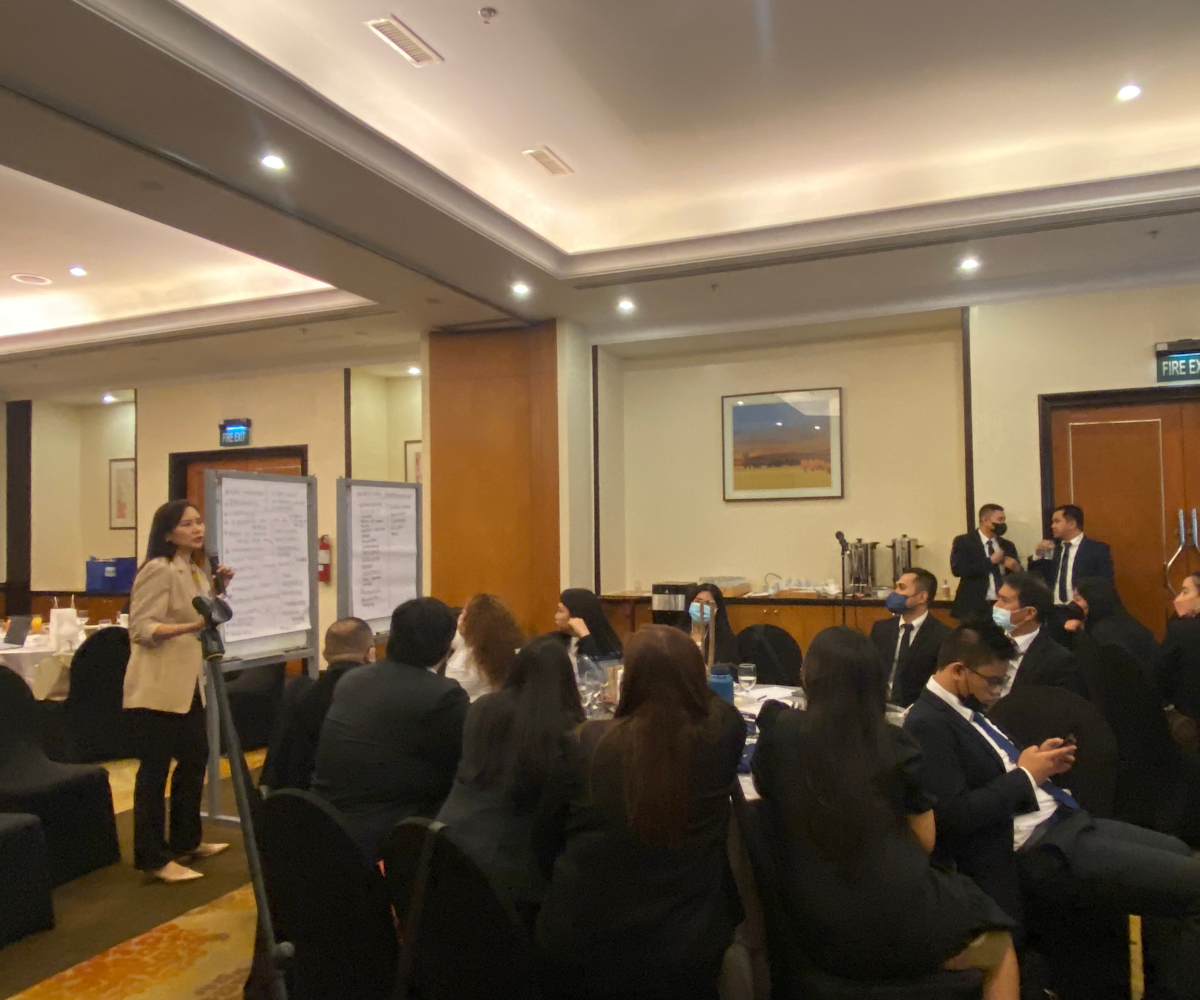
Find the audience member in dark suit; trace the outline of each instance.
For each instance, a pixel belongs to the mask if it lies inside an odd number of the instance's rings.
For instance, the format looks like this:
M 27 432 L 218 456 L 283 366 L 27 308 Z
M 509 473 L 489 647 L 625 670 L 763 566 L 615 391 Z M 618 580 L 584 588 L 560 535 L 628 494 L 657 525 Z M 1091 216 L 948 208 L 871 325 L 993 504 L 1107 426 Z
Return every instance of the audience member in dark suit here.
M 533 852 L 532 831 L 536 821 L 552 818 L 559 804 L 546 794 L 550 775 L 573 765 L 577 746 L 569 731 L 585 719 L 570 658 L 557 637 L 538 637 L 522 648 L 510 666 L 503 688 L 476 699 L 467 713 L 463 737 L 463 753 L 453 787 L 436 819 L 448 825 L 448 834 L 488 875 L 491 881 L 512 903 L 530 930 L 547 884 Z
M 1025 902 L 1036 903 L 1042 912 L 1059 907 L 1088 907 L 1143 917 L 1148 997 L 1193 998 L 1200 996 L 1200 863 L 1181 840 L 1117 821 L 1094 819 L 1078 807 L 1069 793 L 1048 780 L 1073 766 L 1075 748 L 1057 738 L 1021 750 L 982 713 L 1000 697 L 1014 645 L 996 625 L 984 621 L 956 629 L 943 645 L 938 669 L 906 718 L 905 727 L 923 747 L 928 790 L 934 795 L 937 838 L 934 857 L 970 876 L 1014 918 L 1022 919 Z
M 1159 654 L 1159 644 L 1152 631 L 1126 610 L 1112 582 L 1101 577 L 1088 577 L 1078 581 L 1075 588 L 1074 601 L 1084 615 L 1084 619 L 1071 619 L 1066 624 L 1070 641 L 1082 634 L 1099 645 L 1112 644 L 1123 649 L 1132 656 L 1145 677 L 1152 681 Z M 1069 645 L 1073 652 L 1078 652 L 1072 640 Z
M 1083 534 L 1084 516 L 1082 509 L 1077 506 L 1068 504 L 1055 508 L 1051 520 L 1051 530 L 1054 540 L 1045 539 L 1038 543 L 1034 554 L 1029 560 L 1029 570 L 1038 574 L 1052 591 L 1054 603 L 1061 606 L 1070 604 L 1078 581 L 1095 576 L 1113 582 L 1114 571 L 1110 548 L 1107 544 L 1087 537 Z
M 1003 537 L 1007 529 L 1005 509 L 995 504 L 985 504 L 980 508 L 978 530 L 957 536 L 952 543 L 950 562 L 952 574 L 960 579 L 952 610 L 954 617 L 961 620 L 986 613 L 990 604 L 995 600 L 1005 574 L 1020 570 L 1021 566 L 1015 545 Z
M 587 722 L 580 731 L 581 763 L 571 782 L 571 806 L 558 836 L 540 835 L 539 855 L 549 860 L 561 846 L 537 922 L 536 939 L 546 961 L 549 997 L 675 1000 L 713 1000 L 724 953 L 743 914 L 727 853 L 730 795 L 745 738 L 745 725 L 739 713 L 710 690 L 699 648 L 677 627 L 643 626 L 627 641 L 621 697 L 613 720 Z
M 1200 573 L 1186 577 L 1174 602 L 1177 618 L 1168 621 L 1166 635 L 1162 644 L 1156 671 L 1157 685 L 1164 698 L 1185 715 L 1200 721 Z
M 381 843 L 397 822 L 411 815 L 434 817 L 450 791 L 461 754 L 463 726 L 470 698 L 458 683 L 435 672 L 448 657 L 458 621 L 453 611 L 435 598 L 420 598 L 403 603 L 393 612 L 385 659 L 353 670 L 338 682 L 320 736 L 312 790 L 340 810 L 352 835 L 370 861 L 376 861 Z
M 835 627 L 823 630 L 812 641 L 801 672 L 808 705 L 803 713 L 769 701 L 758 717 L 760 733 L 752 768 L 761 797 L 764 833 L 778 859 L 785 913 L 795 925 L 795 936 L 818 966 L 843 978 L 876 980 L 931 975 L 938 967 L 986 969 L 985 1000 L 1019 997 L 1017 960 L 1009 932 L 1015 923 L 968 877 L 935 869 L 928 859 L 935 843 L 934 800 L 923 786 L 921 750 L 907 733 L 885 722 L 885 664 L 868 640 L 853 628 Z
M 1040 685 L 1066 688 L 1086 698 L 1088 692 L 1081 668 L 1073 653 L 1053 639 L 1047 624 L 1053 619 L 1054 605 L 1048 589 L 1040 579 L 1028 573 L 1014 573 L 1009 576 L 1001 587 L 992 613 L 993 621 L 1014 639 L 1016 651 L 1001 693 L 1006 695 L 1012 688 Z
M 931 615 L 929 609 L 937 590 L 937 579 L 927 569 L 914 568 L 900 577 L 885 602 L 894 617 L 873 623 L 871 639 L 882 658 L 888 672 L 886 689 L 888 702 L 903 707 L 911 706 L 934 670 L 940 645 L 950 629 Z
M 272 789 L 291 788 L 306 790 L 310 788 L 322 726 L 331 704 L 335 688 L 348 671 L 375 660 L 375 640 L 373 631 L 368 623 L 359 618 L 347 617 L 334 622 L 326 632 L 323 654 L 327 665 L 316 680 L 304 685 L 302 691 L 288 707 L 285 717 L 280 720 L 278 736 L 269 749 L 260 781 L 262 785 Z M 289 687 L 308 679 L 299 677 L 289 682 Z

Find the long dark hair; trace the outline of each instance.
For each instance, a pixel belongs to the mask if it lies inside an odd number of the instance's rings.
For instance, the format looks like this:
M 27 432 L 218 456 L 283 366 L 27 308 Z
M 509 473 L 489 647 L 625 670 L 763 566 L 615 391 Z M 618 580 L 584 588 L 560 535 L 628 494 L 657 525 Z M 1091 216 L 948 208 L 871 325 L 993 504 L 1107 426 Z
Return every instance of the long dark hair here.
M 582 588 L 571 588 L 561 592 L 560 600 L 572 617 L 582 619 L 596 643 L 601 657 L 621 656 L 623 651 L 621 642 L 612 627 L 597 596 L 592 591 Z
M 707 592 L 712 594 L 716 607 L 713 629 L 710 631 L 711 641 L 715 642 L 714 662 L 731 663 L 738 663 L 737 640 L 729 621 L 725 598 L 720 588 L 713 583 L 703 582 L 688 587 L 685 593 L 685 613 L 682 620 L 682 627 L 690 633 L 692 626 L 689 609 L 691 604 L 700 593 Z M 708 639 L 701 650 L 706 663 L 708 659 Z
M 536 803 L 552 767 L 564 752 L 568 731 L 585 718 L 569 655 L 559 641 L 550 637 L 538 637 L 522 648 L 513 661 L 503 689 L 479 700 L 475 755 L 479 768 L 467 779 L 483 789 L 501 788 L 521 806 L 528 807 Z
M 1103 621 L 1126 614 L 1126 610 L 1113 583 L 1106 578 L 1098 577 L 1086 577 L 1076 583 L 1075 588 L 1087 603 L 1088 607 L 1086 618 L 1088 625 L 1093 627 Z
M 178 547 L 166 538 L 178 525 L 188 508 L 197 509 L 194 503 L 187 499 L 178 499 L 162 504 L 154 513 L 150 527 L 146 555 L 142 565 L 156 558 L 173 559 L 176 554 Z M 207 569 L 206 557 L 203 551 L 196 551 L 192 557 L 196 563 Z
M 886 776 L 888 736 L 885 715 L 887 674 L 883 660 L 870 640 L 855 629 L 838 625 L 820 631 L 809 646 L 801 673 L 808 703 L 805 715 L 805 752 L 799 756 L 795 787 L 797 795 L 795 814 L 787 817 L 791 831 L 809 844 L 844 876 L 861 867 L 863 856 L 900 822 L 882 792 L 880 781 Z
M 633 833 L 644 843 L 665 847 L 680 842 L 687 831 L 691 761 L 712 697 L 700 652 L 690 638 L 671 626 L 649 625 L 640 628 L 629 640 L 625 657 L 622 687 L 613 725 L 601 742 L 612 741 L 620 750 L 623 767 L 623 796 L 627 820 Z

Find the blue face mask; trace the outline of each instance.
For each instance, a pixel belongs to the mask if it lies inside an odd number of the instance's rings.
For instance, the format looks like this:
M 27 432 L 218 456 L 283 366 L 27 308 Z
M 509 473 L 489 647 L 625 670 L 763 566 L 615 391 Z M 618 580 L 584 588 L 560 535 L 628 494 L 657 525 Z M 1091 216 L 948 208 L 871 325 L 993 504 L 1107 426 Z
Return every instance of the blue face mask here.
M 902 614 L 908 610 L 908 597 L 895 591 L 891 591 L 885 598 L 885 608 L 895 614 Z
M 998 606 L 993 606 L 992 611 L 993 622 L 998 626 L 1003 629 L 1006 634 L 1011 633 L 1015 626 L 1013 624 L 1011 620 L 1011 614 L 1009 610 Z
M 711 621 L 713 609 L 711 605 L 692 602 L 689 607 L 689 615 L 692 621 L 698 623 Z

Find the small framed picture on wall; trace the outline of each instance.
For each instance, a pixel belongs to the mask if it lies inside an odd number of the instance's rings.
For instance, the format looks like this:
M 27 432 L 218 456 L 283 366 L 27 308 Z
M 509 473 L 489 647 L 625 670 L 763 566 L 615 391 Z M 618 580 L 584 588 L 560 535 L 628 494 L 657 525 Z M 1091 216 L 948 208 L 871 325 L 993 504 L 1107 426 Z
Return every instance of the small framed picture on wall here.
M 725 501 L 825 498 L 843 498 L 841 388 L 824 388 L 722 396 L 724 491 Z
M 422 483 L 422 465 L 423 443 L 421 439 L 407 440 L 404 443 L 406 481 L 412 483 Z
M 136 460 L 131 458 L 109 460 L 109 526 L 111 530 L 136 529 Z

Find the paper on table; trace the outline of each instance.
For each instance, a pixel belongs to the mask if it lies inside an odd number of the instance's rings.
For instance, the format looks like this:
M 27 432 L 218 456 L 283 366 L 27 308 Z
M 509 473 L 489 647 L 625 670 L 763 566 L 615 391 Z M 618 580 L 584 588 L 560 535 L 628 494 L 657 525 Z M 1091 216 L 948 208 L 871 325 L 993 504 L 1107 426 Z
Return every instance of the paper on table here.
M 409 489 L 352 485 L 350 489 L 351 537 L 351 614 L 369 621 L 389 617 L 398 605 L 417 596 L 418 551 L 416 493 Z
M 236 572 L 226 595 L 235 617 L 223 627 L 225 639 L 231 642 L 301 631 L 310 628 L 310 592 L 308 484 L 231 478 L 221 481 L 221 561 Z

